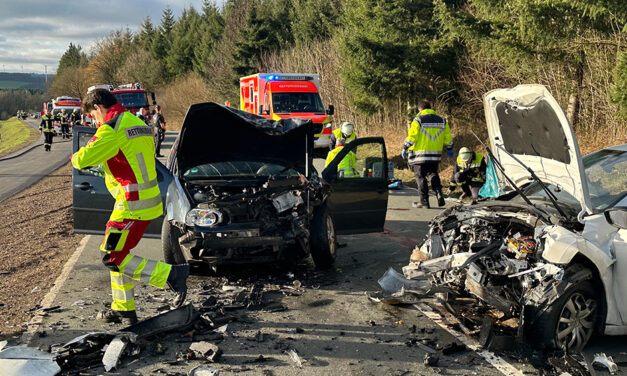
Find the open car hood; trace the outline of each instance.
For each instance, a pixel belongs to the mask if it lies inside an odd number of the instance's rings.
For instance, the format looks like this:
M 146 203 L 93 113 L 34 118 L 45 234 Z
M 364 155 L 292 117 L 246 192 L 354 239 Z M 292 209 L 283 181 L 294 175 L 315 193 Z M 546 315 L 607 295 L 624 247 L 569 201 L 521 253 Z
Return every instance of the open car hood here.
M 531 182 L 529 172 L 502 150 L 502 147 L 534 171 L 541 180 L 559 187 L 577 199 L 588 213 L 592 212 L 580 151 L 573 131 L 560 105 L 543 85 L 519 85 L 514 88 L 493 90 L 484 95 L 484 104 L 487 126 L 493 153 L 503 166 L 507 175 L 518 186 Z
M 275 121 L 214 103 L 199 103 L 190 106 L 183 122 L 176 154 L 176 158 L 179 174 L 183 174 L 186 170 L 199 165 L 222 161 L 257 161 L 275 163 L 291 167 L 304 174 L 308 163 L 307 156 L 311 157 L 314 138 L 314 127 L 311 120 L 297 119 L 284 119 Z

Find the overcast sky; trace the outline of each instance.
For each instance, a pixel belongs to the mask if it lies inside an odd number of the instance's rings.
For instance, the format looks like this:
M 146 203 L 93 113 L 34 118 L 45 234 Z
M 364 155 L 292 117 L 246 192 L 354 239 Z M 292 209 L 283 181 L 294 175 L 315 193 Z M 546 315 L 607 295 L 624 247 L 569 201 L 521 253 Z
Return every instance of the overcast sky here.
M 154 25 L 159 23 L 163 9 L 169 4 L 177 18 L 182 9 L 191 5 L 200 10 L 202 6 L 202 0 L 69 0 L 62 1 L 54 0 L 0 0 L 0 70 L 8 72 L 25 72 L 44 73 L 44 65 L 47 65 L 48 73 L 54 73 L 58 62 L 70 42 L 81 45 L 88 52 L 95 42 L 113 30 L 127 27 L 135 32 L 146 16 L 150 16 Z

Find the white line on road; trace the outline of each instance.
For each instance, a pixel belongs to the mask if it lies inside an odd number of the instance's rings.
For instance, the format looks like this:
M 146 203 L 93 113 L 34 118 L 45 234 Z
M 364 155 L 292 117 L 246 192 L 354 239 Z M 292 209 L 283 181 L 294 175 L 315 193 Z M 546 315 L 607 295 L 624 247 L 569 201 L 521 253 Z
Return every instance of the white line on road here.
M 518 369 L 506 361 L 502 358 L 491 352 L 483 349 L 479 343 L 473 339 L 468 337 L 462 333 L 453 329 L 448 326 L 440 314 L 436 312 L 424 303 L 414 304 L 414 307 L 421 311 L 426 316 L 452 335 L 457 339 L 482 357 L 495 368 L 503 374 L 507 376 L 523 376 L 523 372 Z
M 64 266 L 60 274 L 52 287 L 44 297 L 41 302 L 41 308 L 48 308 L 52 307 L 54 301 L 74 267 L 83 250 L 91 237 L 91 235 L 88 235 L 82 238 L 78 246 Z M 21 344 L 29 345 L 35 333 L 39 328 L 43 322 L 45 316 L 37 314 L 29 321 L 27 331 L 22 335 Z

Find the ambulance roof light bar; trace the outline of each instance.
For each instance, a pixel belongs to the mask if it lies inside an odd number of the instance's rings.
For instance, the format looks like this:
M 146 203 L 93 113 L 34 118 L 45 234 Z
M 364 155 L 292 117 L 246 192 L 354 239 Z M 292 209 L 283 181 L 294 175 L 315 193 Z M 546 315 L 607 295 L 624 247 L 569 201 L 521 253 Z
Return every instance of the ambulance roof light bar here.
M 298 75 L 278 74 L 273 74 L 265 76 L 261 77 L 264 78 L 270 81 L 313 81 L 315 77 L 304 75 Z

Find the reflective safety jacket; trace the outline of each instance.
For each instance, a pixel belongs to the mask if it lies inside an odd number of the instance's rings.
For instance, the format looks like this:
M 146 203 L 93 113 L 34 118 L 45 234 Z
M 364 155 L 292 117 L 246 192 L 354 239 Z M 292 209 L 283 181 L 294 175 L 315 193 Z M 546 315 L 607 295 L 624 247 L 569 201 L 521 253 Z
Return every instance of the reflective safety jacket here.
M 331 151 L 334 150 L 337 139 L 344 138 L 344 137 L 341 131 L 341 127 L 333 131 L 330 137 L 329 147 Z M 347 138 L 344 139 L 348 142 L 349 142 L 356 139 L 356 134 L 353 130 L 353 133 Z
M 60 113 L 58 117 L 61 124 L 69 124 L 69 115 L 64 113 Z
M 338 176 L 343 177 L 353 177 L 357 176 L 356 169 L 356 157 L 353 152 L 349 152 L 342 160 L 338 165 Z M 328 152 L 325 163 L 325 167 L 329 165 L 331 162 L 343 148 L 343 146 L 340 146 Z
M 485 182 L 486 171 L 487 167 L 485 160 L 482 154 L 478 153 L 474 153 L 473 158 L 468 162 L 463 162 L 458 155 L 456 163 L 453 173 L 453 177 L 457 173 L 464 173 L 467 179 L 471 180 L 473 182 L 477 182 L 481 183 Z M 465 183 L 464 181 L 459 184 Z
M 161 195 L 159 190 L 154 156 L 155 148 L 151 129 L 143 122 L 120 105 L 116 104 L 108 110 L 107 115 L 115 115 L 100 126 L 88 144 L 72 156 L 72 164 L 75 168 L 82 169 L 100 165 L 104 168 L 106 186 L 116 201 L 109 221 L 121 221 L 125 219 L 150 220 L 159 217 L 163 212 Z
M 40 130 L 47 133 L 50 132 L 54 132 L 54 124 L 55 118 L 53 115 L 49 115 L 51 116 L 44 114 L 41 118 L 39 129 Z
M 404 146 L 405 149 L 409 149 L 408 156 L 408 164 L 418 164 L 428 162 L 440 162 L 443 148 L 452 149 L 453 145 L 452 138 L 448 122 L 431 109 L 426 109 L 419 112 L 412 122 Z

